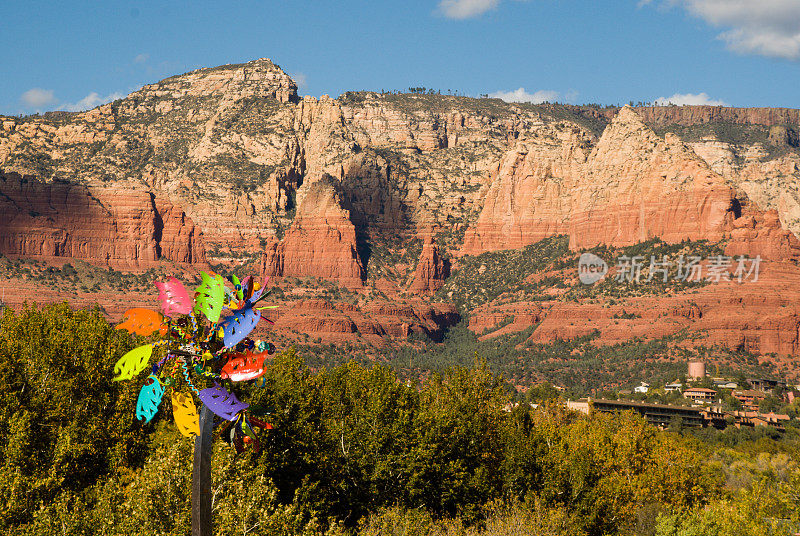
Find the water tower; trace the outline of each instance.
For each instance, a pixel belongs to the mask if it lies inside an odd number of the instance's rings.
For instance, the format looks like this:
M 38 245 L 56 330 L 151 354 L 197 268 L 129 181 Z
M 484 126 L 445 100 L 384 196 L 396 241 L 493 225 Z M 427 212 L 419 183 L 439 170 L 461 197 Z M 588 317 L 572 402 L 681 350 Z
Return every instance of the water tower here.
M 706 368 L 704 362 L 696 361 L 688 363 L 688 378 L 691 379 L 698 380 L 704 378 L 706 375 Z

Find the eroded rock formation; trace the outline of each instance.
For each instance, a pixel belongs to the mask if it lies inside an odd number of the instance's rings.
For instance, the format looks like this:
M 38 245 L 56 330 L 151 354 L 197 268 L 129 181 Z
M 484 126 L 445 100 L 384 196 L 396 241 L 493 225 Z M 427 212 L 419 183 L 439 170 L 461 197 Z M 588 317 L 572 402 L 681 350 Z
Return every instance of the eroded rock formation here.
M 398 338 L 421 332 L 435 334 L 454 320 L 452 308 L 409 304 L 418 295 L 431 296 L 448 276 L 448 257 L 457 271 L 460 256 L 520 247 L 557 234 L 569 235 L 572 249 L 629 245 L 650 239 L 726 241 L 726 255 L 759 255 L 775 269 L 763 287 L 711 286 L 689 307 L 684 296 L 645 300 L 639 310 L 666 313 L 654 318 L 642 312 L 642 320 L 609 318 L 608 309 L 594 303 L 565 304 L 554 294 L 551 301 L 486 304 L 470 321 L 470 327 L 490 338 L 540 323 L 531 340 L 574 337 L 599 327 L 608 342 L 638 334 L 652 338 L 682 327 L 707 331 L 711 342 L 763 352 L 795 352 L 799 311 L 783 301 L 758 301 L 758 294 L 792 297 L 798 283 L 790 269 L 800 250 L 796 236 L 800 231 L 800 114 L 797 110 L 676 107 L 604 108 L 519 104 L 452 96 L 363 92 L 299 99 L 295 82 L 268 58 L 245 63 L 198 70 L 150 84 L 123 99 L 86 112 L 0 118 L 0 253 L 56 260 L 75 258 L 114 268 L 139 269 L 167 260 L 186 265 L 260 256 L 260 270 L 269 277 L 326 278 L 356 292 L 358 306 L 299 300 L 279 322 L 312 332 Z M 420 257 L 403 258 L 409 242 L 423 239 Z M 746 302 L 751 309 L 736 314 L 737 304 Z
M 282 241 L 269 244 L 261 259 L 262 272 L 264 276 L 318 277 L 336 281 L 349 288 L 357 288 L 362 286 L 363 270 L 357 249 L 355 228 L 349 219 L 349 212 L 341 207 L 341 202 L 334 183 L 328 176 L 309 185 L 293 222 Z
M 35 178 L 11 173 L 0 175 L 0 253 L 49 260 L 77 258 L 117 268 L 131 269 L 148 268 L 161 259 L 184 263 L 205 263 L 205 254 L 201 232 L 181 210 L 165 200 L 154 198 L 151 194 L 131 189 L 100 187 L 90 189 L 82 185 L 63 182 L 44 183 Z
M 423 246 L 417 266 L 414 273 L 413 279 L 409 287 L 409 291 L 419 294 L 424 295 L 433 293 L 441 287 L 448 276 L 450 271 L 450 264 L 449 260 L 442 257 L 436 244 L 432 236 L 428 235 L 423 242 Z
M 569 234 L 571 247 L 578 249 L 600 244 L 623 246 L 658 237 L 668 242 L 704 239 L 719 241 L 733 218 L 730 210 L 736 192 L 675 136 L 661 138 L 642 122 L 633 109 L 625 106 L 608 126 L 592 151 L 587 154 L 585 137 L 578 131 L 560 141 L 561 151 L 552 151 L 553 138 L 522 140 L 504 156 L 494 174 L 479 217 L 467 233 L 462 251 L 466 254 L 525 246 L 553 234 Z

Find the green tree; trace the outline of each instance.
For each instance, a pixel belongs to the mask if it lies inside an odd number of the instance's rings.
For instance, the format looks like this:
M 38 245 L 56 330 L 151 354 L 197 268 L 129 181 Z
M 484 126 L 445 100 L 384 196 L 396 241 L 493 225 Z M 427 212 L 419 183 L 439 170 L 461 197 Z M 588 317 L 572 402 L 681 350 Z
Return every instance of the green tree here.
M 139 432 L 141 427 L 135 420 L 136 386 L 111 382 L 109 371 L 118 357 L 137 343 L 134 339 L 110 326 L 97 309 L 73 311 L 65 304 L 44 307 L 26 306 L 18 315 L 6 307 L 0 325 L 0 368 L 3 372 L 4 383 L 0 392 L 0 528 L 29 522 L 34 512 L 55 503 L 60 495 L 78 497 L 99 479 L 112 472 L 141 464 L 146 454 L 148 436 Z M 64 499 L 60 506 L 69 506 L 70 500 Z

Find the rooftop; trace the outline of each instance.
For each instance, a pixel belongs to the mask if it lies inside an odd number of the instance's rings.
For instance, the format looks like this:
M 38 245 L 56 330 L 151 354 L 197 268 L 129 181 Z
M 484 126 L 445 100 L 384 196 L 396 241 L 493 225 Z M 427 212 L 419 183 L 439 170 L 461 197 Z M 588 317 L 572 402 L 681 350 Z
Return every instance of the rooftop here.
M 762 391 L 752 390 L 738 390 L 733 392 L 733 396 L 742 396 L 759 397 L 764 398 L 766 395 L 766 393 Z
M 689 406 L 685 406 L 662 404 L 629 401 L 625 400 L 617 400 L 595 399 L 591 401 L 595 404 L 615 405 L 656 409 L 686 410 L 693 412 L 697 412 L 698 410 Z

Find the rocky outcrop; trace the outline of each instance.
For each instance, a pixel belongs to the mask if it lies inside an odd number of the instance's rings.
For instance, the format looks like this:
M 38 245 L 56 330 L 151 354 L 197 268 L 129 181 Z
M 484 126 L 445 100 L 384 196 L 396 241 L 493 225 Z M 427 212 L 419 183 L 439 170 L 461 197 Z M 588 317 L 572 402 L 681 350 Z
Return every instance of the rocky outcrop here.
M 264 276 L 291 277 L 319 277 L 336 281 L 349 288 L 358 288 L 362 286 L 364 273 L 357 249 L 355 226 L 350 222 L 348 211 L 342 208 L 339 194 L 332 179 L 325 177 L 308 185 L 298 208 L 295 219 L 282 241 L 269 244 L 262 256 L 261 271 Z
M 307 299 L 288 303 L 268 315 L 275 322 L 274 328 L 284 332 L 296 332 L 306 334 L 312 338 L 318 338 L 323 342 L 364 341 L 380 346 L 393 339 L 405 339 L 412 334 L 424 335 L 435 340 L 440 339 L 444 330 L 458 322 L 459 316 L 453 307 L 445 304 L 427 305 L 421 303 L 404 305 L 382 302 L 373 303 L 363 308 L 343 303 L 335 304 L 319 299 Z
M 155 84 L 147 85 L 132 95 L 134 103 L 140 95 L 145 102 L 139 102 L 137 106 L 147 107 L 146 99 L 150 96 L 157 98 L 168 94 L 171 98 L 218 96 L 229 98 L 234 96 L 239 99 L 256 97 L 265 98 L 272 98 L 284 103 L 298 101 L 297 86 L 292 79 L 268 58 L 262 58 L 242 64 L 231 64 L 210 68 L 202 68 L 180 75 L 173 76 Z M 167 113 L 173 110 L 169 105 L 162 105 L 159 112 Z
M 353 223 L 363 232 L 412 236 L 425 227 L 453 233 L 448 249 L 471 253 L 528 244 L 555 233 L 570 233 L 575 248 L 594 243 L 623 244 L 654 235 L 668 240 L 720 234 L 720 218 L 732 187 L 745 193 L 764 210 L 776 209 L 784 227 L 800 233 L 800 198 L 790 156 L 761 163 L 756 148 L 742 170 L 739 146 L 713 164 L 699 141 L 691 141 L 693 151 L 674 137 L 661 138 L 641 122 L 656 126 L 721 121 L 770 127 L 769 143 L 793 144 L 797 114 L 795 110 L 704 107 L 603 108 L 547 105 L 531 106 L 445 95 L 348 93 L 339 98 L 298 98 L 295 82 L 271 60 L 262 59 L 242 64 L 200 69 L 150 84 L 118 101 L 84 113 L 52 113 L 42 117 L 0 119 L 0 166 L 7 170 L 87 185 L 124 182 L 182 208 L 202 231 L 215 260 L 239 257 L 268 243 L 275 247 L 280 228 L 287 227 L 309 184 L 327 174 L 335 179 Z
M 800 154 L 777 147 L 779 156 L 770 159 L 769 149 L 775 151 L 775 147 L 765 147 L 762 143 L 748 144 L 733 143 L 719 140 L 711 135 L 699 141 L 694 141 L 689 144 L 696 153 L 707 162 L 709 166 L 745 194 L 761 211 L 776 210 L 782 226 L 796 235 L 800 234 Z
M 91 190 L 81 185 L 57 182 L 46 184 L 34 178 L 11 173 L 0 175 L 0 254 L 40 258 L 49 260 L 59 258 L 76 258 L 117 268 L 131 269 L 148 268 L 161 259 L 184 263 L 201 263 L 206 261 L 201 233 L 181 210 L 165 200 L 153 198 L 150 194 L 131 190 L 97 187 Z
M 637 107 L 636 112 L 644 121 L 654 126 L 680 125 L 689 126 L 713 122 L 720 122 L 755 125 L 770 127 L 776 125 L 793 125 L 800 126 L 800 110 L 784 108 L 738 108 L 719 106 L 695 105 L 697 106 L 686 105 L 684 106 L 655 106 Z
M 571 248 L 585 248 L 600 244 L 623 246 L 658 237 L 668 242 L 703 239 L 717 241 L 723 237 L 727 226 L 732 219 L 730 212 L 735 193 L 725 182 L 675 136 L 662 139 L 643 123 L 632 108 L 625 106 L 606 129 L 590 154 L 584 150 L 586 134 L 576 129 L 569 136 L 562 134 L 559 153 L 552 150 L 553 138 L 522 140 L 505 155 L 494 174 L 479 217 L 474 225 L 467 231 L 462 252 L 466 254 L 525 246 L 553 234 L 569 234 Z
M 436 244 L 432 236 L 428 236 L 424 239 L 422 249 L 413 278 L 408 290 L 413 293 L 423 295 L 432 294 L 442 286 L 449 275 L 450 269 L 450 264 L 449 260 L 442 257 Z
M 725 251 L 726 255 L 754 257 L 758 256 L 766 260 L 800 260 L 800 242 L 794 234 L 782 227 L 777 211 L 771 210 L 764 213 L 757 210 L 750 210 L 732 222 L 732 229 L 730 233 L 730 239 L 726 245 Z
M 692 292 L 691 296 L 671 295 L 627 299 L 624 304 L 611 307 L 606 304 L 555 302 L 545 303 L 537 318 L 541 323 L 529 338 L 531 342 L 548 343 L 556 339 L 566 340 L 598 333 L 592 344 L 609 345 L 624 343 L 635 337 L 646 340 L 674 337 L 673 345 L 690 347 L 699 346 L 711 347 L 718 346 L 735 351 L 743 350 L 757 354 L 795 355 L 800 347 L 800 309 L 798 305 L 800 277 L 793 263 L 766 261 L 760 265 L 757 282 L 752 276 L 741 283 L 733 281 L 710 285 Z M 488 311 L 489 323 L 514 312 L 509 306 L 499 307 L 488 305 L 481 309 Z M 485 335 L 490 337 L 511 331 L 520 331 L 533 323 L 516 323 Z M 470 321 L 470 329 L 479 334 L 486 323 Z
M 538 303 L 520 301 L 514 303 L 499 305 L 489 304 L 477 308 L 471 312 L 468 327 L 482 339 L 491 338 L 523 330 L 542 321 L 544 313 L 542 306 Z
M 285 215 L 302 169 L 300 144 L 291 134 L 295 105 L 298 101 L 296 83 L 268 58 L 242 64 L 200 69 L 145 86 L 122 100 L 82 113 L 50 113 L 42 117 L 0 118 L 0 169 L 38 177 L 41 181 L 62 180 L 86 186 L 122 184 L 181 207 L 189 219 L 203 229 L 208 229 L 207 244 L 220 256 L 250 252 L 275 234 L 274 217 Z

